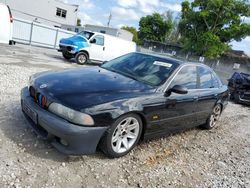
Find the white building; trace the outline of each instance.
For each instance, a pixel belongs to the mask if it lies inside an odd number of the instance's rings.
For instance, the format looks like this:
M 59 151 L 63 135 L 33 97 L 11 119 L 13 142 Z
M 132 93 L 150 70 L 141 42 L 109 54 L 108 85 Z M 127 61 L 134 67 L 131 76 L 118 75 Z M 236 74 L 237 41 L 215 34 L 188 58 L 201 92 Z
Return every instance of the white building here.
M 82 31 L 84 30 L 89 31 L 102 33 L 114 36 L 125 39 L 125 40 L 132 41 L 133 37 L 133 34 L 125 30 L 121 29 L 114 28 L 108 27 L 103 26 L 95 25 L 86 24 L 86 25 L 82 27 L 70 25 L 62 25 L 62 29 L 64 29 L 70 31 L 77 32 L 77 33 Z
M 12 12 L 14 18 L 21 18 L 27 20 L 33 21 L 44 24 L 57 27 L 61 27 L 62 24 L 75 25 L 77 24 L 78 5 L 72 5 L 64 3 L 58 0 L 0 0 L 0 2 L 9 5 L 10 8 Z

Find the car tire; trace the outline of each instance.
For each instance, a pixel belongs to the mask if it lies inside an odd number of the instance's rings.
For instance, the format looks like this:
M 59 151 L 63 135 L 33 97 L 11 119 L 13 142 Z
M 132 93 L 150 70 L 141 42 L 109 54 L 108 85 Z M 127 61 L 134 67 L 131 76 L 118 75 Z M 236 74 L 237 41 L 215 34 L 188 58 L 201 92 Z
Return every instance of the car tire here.
M 77 63 L 81 65 L 82 65 L 88 62 L 88 55 L 84 52 L 79 52 L 76 56 L 75 58 Z
M 105 133 L 100 142 L 100 148 L 108 157 L 112 158 L 116 158 L 121 157 L 125 155 L 131 151 L 136 145 L 139 141 L 142 133 L 143 126 L 141 118 L 138 115 L 134 114 L 129 114 L 122 116 L 116 120 L 113 124 Z
M 208 130 L 214 128 L 220 117 L 222 110 L 222 106 L 220 104 L 216 104 L 214 107 L 212 112 L 204 125 L 200 126 L 203 127 L 201 128 L 208 129 Z
M 63 57 L 67 60 L 71 60 L 69 59 L 73 58 L 72 55 L 66 54 L 67 53 L 62 53 Z

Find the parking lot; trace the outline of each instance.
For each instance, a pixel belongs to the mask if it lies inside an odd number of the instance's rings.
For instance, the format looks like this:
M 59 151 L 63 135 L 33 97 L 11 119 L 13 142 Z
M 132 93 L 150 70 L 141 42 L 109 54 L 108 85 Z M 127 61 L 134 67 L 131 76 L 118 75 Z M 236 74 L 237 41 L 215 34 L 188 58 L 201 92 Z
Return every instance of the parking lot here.
M 142 143 L 126 156 L 118 159 L 108 159 L 100 152 L 90 156 L 67 156 L 58 152 L 46 142 L 37 137 L 31 130 L 21 111 L 20 104 L 20 89 L 27 85 L 29 76 L 37 72 L 80 67 L 73 60 L 69 62 L 64 60 L 61 55 L 55 50 L 22 45 L 11 46 L 5 45 L 0 45 L 0 158 L 0 187 L 123 187 L 250 187 L 250 107 L 230 102 L 223 114 L 217 127 L 209 131 L 197 128 L 164 138 L 152 140 Z

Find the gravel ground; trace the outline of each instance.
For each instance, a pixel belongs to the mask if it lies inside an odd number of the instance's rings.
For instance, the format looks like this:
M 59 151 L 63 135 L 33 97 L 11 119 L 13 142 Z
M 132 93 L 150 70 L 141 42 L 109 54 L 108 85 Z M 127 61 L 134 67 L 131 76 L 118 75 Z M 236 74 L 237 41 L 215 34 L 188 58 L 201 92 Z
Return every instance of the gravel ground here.
M 210 131 L 194 129 L 168 137 L 142 143 L 126 156 L 118 159 L 108 159 L 101 153 L 89 156 L 82 156 L 78 157 L 66 156 L 58 152 L 47 143 L 35 135 L 31 130 L 21 111 L 20 104 L 20 91 L 27 83 L 28 77 L 36 72 L 73 67 L 78 67 L 77 65 L 64 61 L 59 54 L 52 50 L 42 49 L 20 45 L 15 47 L 7 46 L 0 46 L 0 135 L 0 187 L 122 187 L 250 187 L 250 107 L 230 103 L 224 112 L 217 127 Z

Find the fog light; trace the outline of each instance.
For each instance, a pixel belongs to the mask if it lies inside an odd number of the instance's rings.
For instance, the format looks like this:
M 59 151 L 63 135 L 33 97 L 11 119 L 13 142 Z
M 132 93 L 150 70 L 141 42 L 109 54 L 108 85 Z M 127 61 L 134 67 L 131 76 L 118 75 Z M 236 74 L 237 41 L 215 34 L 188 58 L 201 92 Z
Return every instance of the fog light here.
M 66 140 L 62 139 L 60 139 L 60 143 L 65 146 L 68 146 L 68 144 Z

